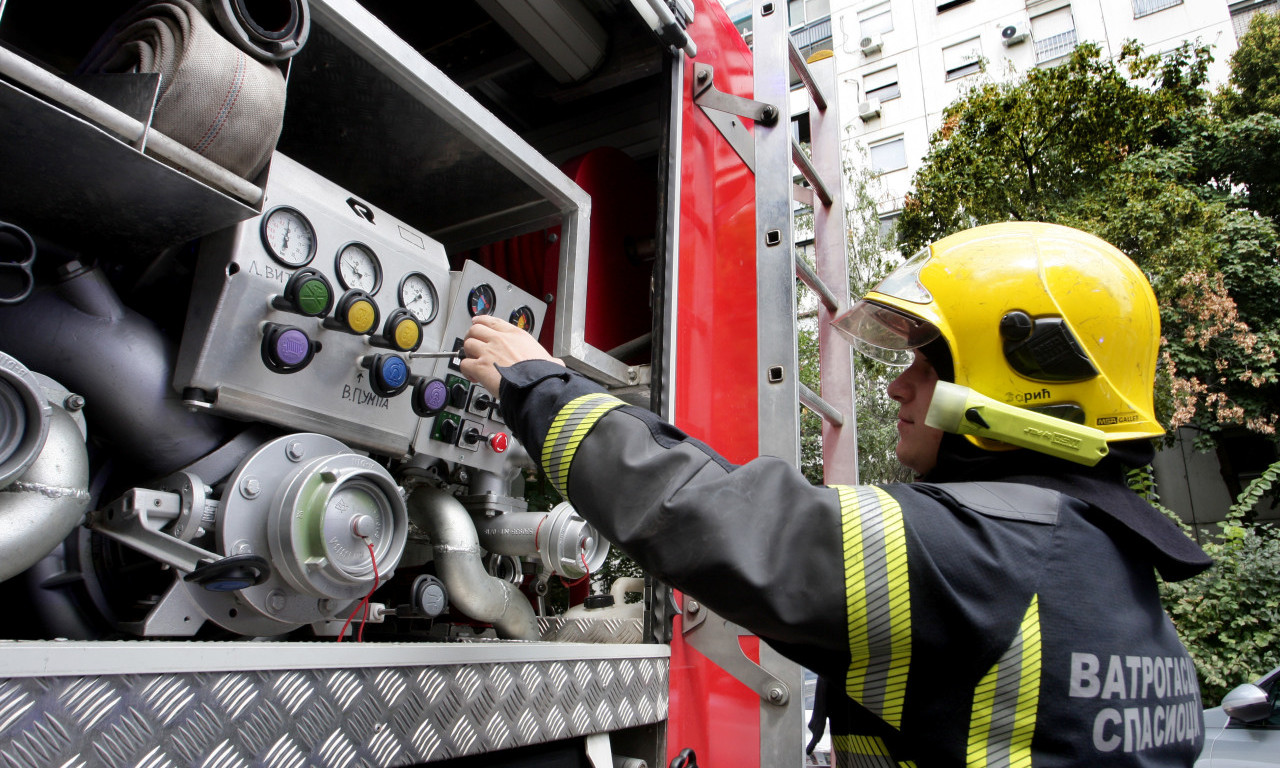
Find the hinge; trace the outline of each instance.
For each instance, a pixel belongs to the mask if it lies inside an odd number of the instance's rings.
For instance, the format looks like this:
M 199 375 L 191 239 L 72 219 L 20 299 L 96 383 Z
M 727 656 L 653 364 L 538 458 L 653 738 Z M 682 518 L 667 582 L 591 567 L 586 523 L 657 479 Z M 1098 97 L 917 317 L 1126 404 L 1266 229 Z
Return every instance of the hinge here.
M 738 639 L 752 634 L 711 611 L 694 599 L 684 595 L 683 630 L 686 642 L 735 678 L 757 693 L 761 699 L 779 707 L 786 706 L 790 700 L 790 688 L 785 682 L 746 656 Z
M 778 122 L 779 110 L 776 106 L 741 97 L 718 90 L 714 83 L 714 67 L 703 63 L 695 63 L 693 90 L 693 100 L 703 111 L 751 171 L 755 169 L 754 139 L 739 118 L 746 117 L 763 126 L 772 126 Z

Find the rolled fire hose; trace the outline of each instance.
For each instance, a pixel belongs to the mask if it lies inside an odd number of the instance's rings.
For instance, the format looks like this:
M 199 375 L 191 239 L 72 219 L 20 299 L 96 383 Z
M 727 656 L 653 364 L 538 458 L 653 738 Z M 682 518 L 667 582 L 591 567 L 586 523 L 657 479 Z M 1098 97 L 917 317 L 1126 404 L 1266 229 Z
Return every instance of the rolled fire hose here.
M 281 133 L 285 100 L 285 84 L 282 70 L 272 63 L 257 60 L 223 36 L 212 25 L 207 0 L 149 0 L 138 5 L 118 20 L 103 36 L 80 67 L 81 73 L 160 73 L 160 84 L 151 127 L 244 178 L 253 178 L 265 167 Z

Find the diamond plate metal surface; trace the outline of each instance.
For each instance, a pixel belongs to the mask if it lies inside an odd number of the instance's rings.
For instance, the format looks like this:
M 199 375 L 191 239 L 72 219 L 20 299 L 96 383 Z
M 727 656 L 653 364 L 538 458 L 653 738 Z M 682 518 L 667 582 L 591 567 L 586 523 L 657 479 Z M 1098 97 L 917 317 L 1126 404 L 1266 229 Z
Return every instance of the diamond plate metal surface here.
M 640 644 L 643 640 L 643 623 L 641 619 L 567 619 L 555 617 L 537 619 L 542 641 L 606 644 Z
M 600 658 L 387 667 L 0 678 L 0 766 L 20 768 L 58 766 L 375 766 L 407 765 L 604 732 L 666 719 L 669 659 L 662 657 Z

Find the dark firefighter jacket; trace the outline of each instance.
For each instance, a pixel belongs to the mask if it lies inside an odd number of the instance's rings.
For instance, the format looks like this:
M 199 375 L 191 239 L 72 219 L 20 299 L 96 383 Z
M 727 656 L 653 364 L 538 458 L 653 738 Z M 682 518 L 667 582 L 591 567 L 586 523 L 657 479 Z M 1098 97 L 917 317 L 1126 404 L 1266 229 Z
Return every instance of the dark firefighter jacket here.
M 508 424 L 561 492 L 602 534 L 651 573 L 748 629 L 828 681 L 833 744 L 841 765 L 994 766 L 1190 766 L 1202 745 L 1201 703 L 1194 669 L 1158 599 L 1155 568 L 1184 577 L 1209 565 L 1202 552 L 1168 523 L 1183 545 L 1133 508 L 1104 514 L 1096 504 L 1033 482 L 950 482 L 884 486 L 814 487 L 788 463 L 767 456 L 737 467 L 644 409 L 626 405 L 584 378 L 546 361 L 529 361 L 502 370 L 501 407 Z M 1079 493 L 1120 508 L 1128 497 L 1159 518 L 1133 494 Z

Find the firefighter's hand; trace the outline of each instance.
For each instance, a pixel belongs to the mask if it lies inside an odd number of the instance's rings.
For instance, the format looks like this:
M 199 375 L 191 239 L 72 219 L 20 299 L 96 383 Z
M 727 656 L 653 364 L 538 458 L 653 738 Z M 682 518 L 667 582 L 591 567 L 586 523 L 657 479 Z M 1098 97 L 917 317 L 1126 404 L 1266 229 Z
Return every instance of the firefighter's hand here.
M 463 344 L 465 358 L 460 361 L 460 369 L 463 375 L 482 386 L 494 395 L 498 395 L 501 379 L 497 367 L 508 367 L 526 360 L 547 360 L 563 365 L 562 361 L 553 357 L 527 332 L 509 323 L 491 316 L 479 315 L 473 318 L 472 325 Z

